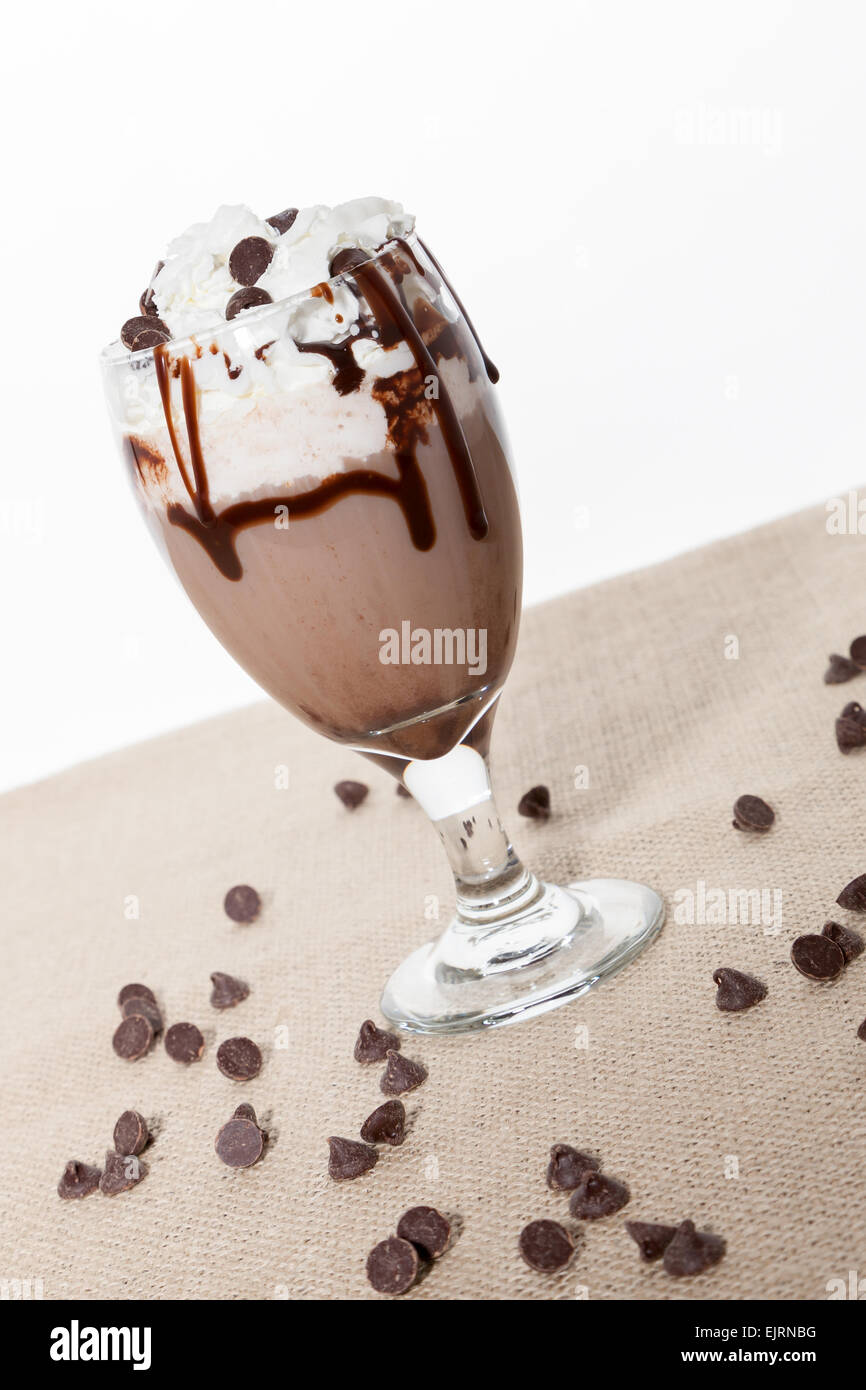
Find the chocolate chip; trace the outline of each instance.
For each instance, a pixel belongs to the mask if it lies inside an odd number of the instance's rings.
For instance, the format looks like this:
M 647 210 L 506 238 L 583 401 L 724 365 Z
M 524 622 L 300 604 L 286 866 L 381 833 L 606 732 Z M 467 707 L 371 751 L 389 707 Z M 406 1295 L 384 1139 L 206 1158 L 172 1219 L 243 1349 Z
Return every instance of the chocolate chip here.
M 647 1262 L 652 1262 L 660 1258 L 677 1233 L 677 1227 L 671 1226 L 633 1221 L 625 1222 L 627 1232 L 638 1245 L 642 1259 Z
M 99 1185 L 103 1194 L 113 1196 L 126 1191 L 137 1185 L 146 1176 L 148 1169 L 136 1155 L 124 1155 L 110 1151 L 106 1153 L 105 1166 Z
M 828 666 L 824 675 L 824 683 L 831 685 L 845 683 L 860 673 L 860 668 L 848 658 L 837 653 L 832 653 L 828 659 Z
M 851 642 L 849 649 L 850 659 L 859 670 L 866 670 L 866 635 L 860 635 Z
M 235 1081 L 247 1081 L 258 1075 L 262 1065 L 262 1054 L 259 1048 L 251 1039 L 244 1037 L 233 1037 L 220 1044 L 217 1053 L 217 1066 L 222 1074 Z
M 570 1201 L 570 1210 L 573 1215 L 584 1220 L 593 1220 L 603 1218 L 619 1210 L 628 1203 L 630 1196 L 628 1187 L 614 1179 L 597 1172 L 589 1172 L 584 1174 L 580 1185 L 574 1192 Z
M 707 1233 L 697 1232 L 693 1222 L 688 1220 L 681 1223 L 675 1235 L 664 1251 L 663 1262 L 666 1272 L 673 1277 L 689 1276 L 701 1273 L 719 1261 L 725 1253 L 725 1241 L 720 1237 Z
M 102 1171 L 99 1169 L 76 1160 L 70 1160 L 66 1165 L 57 1187 L 58 1196 L 64 1199 L 76 1199 L 85 1197 L 94 1191 L 99 1187 Z
M 550 796 L 549 789 L 543 785 L 539 785 L 532 788 L 523 795 L 518 804 L 518 812 L 527 818 L 546 820 L 550 815 Z
M 863 1041 L 866 1041 L 866 1019 L 859 1027 L 857 1031 L 857 1038 Z
M 114 1150 L 121 1156 L 137 1155 L 142 1151 L 148 1142 L 150 1136 L 146 1122 L 140 1114 L 133 1110 L 127 1110 L 120 1116 L 115 1125 L 113 1135 Z
M 215 1141 L 215 1150 L 220 1159 L 228 1166 L 236 1168 L 245 1168 L 253 1165 L 262 1155 L 264 1144 L 264 1135 L 253 1119 L 232 1117 L 219 1131 Z
M 241 240 L 232 250 L 229 257 L 229 271 L 234 280 L 243 287 L 252 287 L 266 271 L 273 257 L 274 249 L 270 242 L 259 236 L 249 236 Z
M 245 310 L 273 303 L 272 296 L 263 288 L 256 286 L 251 286 L 236 291 L 227 302 L 225 313 L 226 320 L 231 321 Z
M 182 1022 L 171 1026 L 165 1034 L 165 1048 L 169 1056 L 174 1060 L 180 1063 L 189 1064 L 199 1060 L 203 1053 L 205 1044 L 203 1035 L 196 1025 L 186 1022 Z
M 126 1001 L 131 997 L 148 999 L 154 1005 L 158 1004 L 156 998 L 152 991 L 145 985 L 137 983 L 124 985 L 118 994 L 117 1003 L 121 1009 Z
M 261 900 L 257 891 L 249 885 L 236 885 L 227 892 L 224 901 L 224 910 L 231 920 L 240 923 L 250 923 L 258 917 L 261 907 Z
M 170 335 L 164 330 L 155 327 L 146 329 L 137 334 L 131 345 L 131 351 L 136 352 L 153 348 L 170 340 Z
M 716 1005 L 721 1011 L 732 1012 L 741 1011 L 753 1006 L 765 998 L 768 992 L 766 985 L 752 976 L 731 968 L 718 968 L 713 973 L 713 979 L 717 986 Z
M 234 1007 L 248 997 L 250 991 L 248 985 L 243 981 L 222 972 L 213 972 L 210 976 L 213 986 L 210 998 L 210 1003 L 214 1008 L 223 1009 Z
M 451 1235 L 451 1226 L 448 1220 L 434 1208 L 421 1205 L 409 1209 L 401 1218 L 397 1227 L 397 1236 L 410 1242 L 425 1260 L 434 1260 L 440 1257 L 449 1246 Z
M 375 1063 L 385 1061 L 389 1050 L 400 1051 L 401 1041 L 396 1034 L 377 1027 L 373 1021 L 368 1019 L 362 1023 L 354 1048 L 354 1059 L 361 1063 Z
M 371 1169 L 378 1160 L 378 1151 L 368 1144 L 339 1137 L 330 1137 L 327 1141 L 329 1145 L 328 1174 L 335 1181 L 353 1180 Z
M 791 959 L 800 973 L 811 979 L 823 981 L 834 979 L 841 971 L 845 964 L 845 958 L 841 948 L 836 942 L 825 936 L 814 934 L 804 934 L 795 940 L 791 949 Z
M 546 1177 L 547 1184 L 551 1189 L 564 1191 L 576 1189 L 580 1184 L 585 1173 L 589 1171 L 598 1171 L 599 1162 L 589 1155 L 581 1152 L 566 1144 L 556 1144 L 551 1148 Z
M 847 754 L 856 749 L 866 745 L 866 724 L 861 720 L 862 710 L 858 704 L 848 704 L 835 722 L 835 735 L 838 748 L 842 753 Z
M 569 1263 L 574 1253 L 574 1242 L 568 1231 L 560 1224 L 552 1220 L 542 1219 L 531 1222 L 522 1229 L 519 1238 L 519 1247 L 522 1257 L 529 1266 L 538 1272 L 549 1273 L 561 1269 Z
M 398 1237 L 390 1237 L 378 1243 L 370 1252 L 366 1262 L 366 1277 L 376 1291 L 394 1296 L 403 1294 L 412 1286 L 418 1273 L 419 1259 L 414 1246 L 408 1241 Z
M 846 704 L 841 713 L 843 718 L 849 718 L 855 720 L 861 727 L 866 728 L 866 713 L 860 703 L 853 701 Z
M 426 1080 L 428 1073 L 423 1065 L 401 1055 L 390 1049 L 387 1053 L 387 1067 L 380 1080 L 380 1089 L 386 1095 L 396 1096 L 410 1091 L 418 1087 Z
M 366 1119 L 360 1131 L 361 1138 L 368 1144 L 383 1143 L 393 1147 L 401 1145 L 405 1138 L 405 1108 L 400 1100 L 389 1100 L 378 1106 Z
M 847 909 L 860 912 L 866 911 L 866 874 L 862 874 L 849 882 L 838 896 L 836 900 L 837 904 Z
M 124 1001 L 121 1012 L 124 1018 L 134 1015 L 144 1016 L 150 1024 L 154 1034 L 161 1032 L 163 1027 L 163 1021 L 161 1013 L 157 1005 L 150 998 L 131 996 Z
M 127 1060 L 136 1060 L 145 1055 L 153 1042 L 154 1032 L 148 1020 L 141 1015 L 133 1014 L 123 1020 L 114 1033 L 112 1045 L 117 1055 Z
M 827 921 L 822 930 L 822 935 L 835 942 L 842 950 L 846 965 L 862 953 L 866 944 L 859 934 L 835 922 Z
M 121 342 L 128 348 L 133 349 L 136 337 L 145 332 L 155 330 L 162 332 L 165 336 L 165 340 L 169 339 L 171 335 L 165 324 L 158 318 L 148 315 L 139 315 L 131 318 L 124 323 L 120 332 Z
M 331 277 L 349 273 L 371 259 L 371 253 L 356 247 L 344 247 L 337 251 L 331 258 L 329 267 Z
M 334 786 L 335 793 L 348 809 L 353 810 L 360 806 L 367 796 L 370 789 L 364 784 L 356 781 L 344 780 Z
M 754 795 L 746 794 L 739 797 L 735 803 L 733 810 L 734 820 L 734 827 L 740 830 L 762 833 L 768 831 L 775 819 L 775 814 L 772 808 L 761 798 Z
M 247 1119 L 258 1125 L 256 1113 L 252 1105 L 245 1103 L 241 1103 L 233 1113 L 232 1119 Z
M 296 220 L 299 210 L 296 208 L 288 208 L 265 219 L 268 224 L 281 235 L 290 229 Z

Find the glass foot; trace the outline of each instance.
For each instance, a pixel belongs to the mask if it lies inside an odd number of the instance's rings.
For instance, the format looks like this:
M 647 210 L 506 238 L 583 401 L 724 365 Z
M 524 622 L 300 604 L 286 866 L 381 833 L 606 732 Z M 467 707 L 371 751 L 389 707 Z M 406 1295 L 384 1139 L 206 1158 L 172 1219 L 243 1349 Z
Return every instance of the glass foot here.
M 657 934 L 664 920 L 664 902 L 653 889 L 620 879 L 593 879 L 560 887 L 539 883 L 537 896 L 509 921 L 486 926 L 455 918 L 439 939 L 416 950 L 395 971 L 384 990 L 380 1008 L 390 1024 L 416 1033 L 452 1033 L 495 1027 L 546 1012 L 581 995 L 631 961 Z

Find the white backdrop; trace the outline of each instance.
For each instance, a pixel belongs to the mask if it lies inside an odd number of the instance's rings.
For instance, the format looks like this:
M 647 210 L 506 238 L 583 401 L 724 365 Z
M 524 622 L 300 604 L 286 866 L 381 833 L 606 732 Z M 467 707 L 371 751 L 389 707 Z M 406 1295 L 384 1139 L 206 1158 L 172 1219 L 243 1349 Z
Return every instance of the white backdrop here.
M 6 20 L 0 86 L 6 201 L 0 247 L 3 319 L 0 371 L 8 425 L 0 472 L 0 556 L 4 661 L 0 786 L 12 786 L 119 745 L 257 698 L 256 689 L 212 638 L 169 576 L 136 513 L 104 416 L 95 356 L 131 311 L 165 240 L 224 202 L 247 202 L 260 212 L 377 192 L 403 201 L 454 281 L 502 372 L 501 393 L 517 458 L 525 520 L 528 603 L 633 568 L 840 492 L 863 479 L 866 290 L 863 181 L 866 123 L 862 4 L 765 0 L 506 5 L 502 0 L 439 0 L 436 5 L 203 0 L 124 2 L 15 6 Z

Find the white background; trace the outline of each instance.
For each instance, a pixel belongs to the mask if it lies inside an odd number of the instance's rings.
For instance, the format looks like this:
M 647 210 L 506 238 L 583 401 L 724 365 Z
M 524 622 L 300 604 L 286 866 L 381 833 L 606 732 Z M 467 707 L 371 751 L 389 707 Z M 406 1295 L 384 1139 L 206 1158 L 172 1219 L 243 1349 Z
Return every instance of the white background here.
M 840 492 L 864 477 L 864 178 L 866 118 L 863 4 L 763 0 L 511 5 L 473 0 L 381 4 L 204 0 L 14 5 L 6 17 L 0 77 L 4 155 L 0 267 L 5 438 L 0 463 L 0 576 L 3 630 L 1 787 L 33 779 L 85 757 L 257 698 L 257 690 L 216 643 L 170 578 L 137 515 L 105 419 L 95 355 L 131 312 L 166 239 L 226 202 L 247 202 L 259 212 L 377 192 L 403 201 L 456 284 L 502 372 L 501 394 L 515 450 L 524 504 L 528 603 L 658 559 Z

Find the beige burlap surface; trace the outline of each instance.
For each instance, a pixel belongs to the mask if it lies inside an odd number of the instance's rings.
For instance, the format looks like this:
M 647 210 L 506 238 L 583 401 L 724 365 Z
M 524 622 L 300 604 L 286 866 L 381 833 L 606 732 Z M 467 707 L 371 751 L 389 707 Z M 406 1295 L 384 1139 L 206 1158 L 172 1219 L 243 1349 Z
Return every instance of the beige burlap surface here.
M 609 984 L 549 1015 L 482 1036 L 406 1040 L 405 1051 L 429 1066 L 429 1081 L 408 1099 L 412 1133 L 360 1181 L 338 1185 L 326 1177 L 326 1135 L 352 1135 L 380 1098 L 378 1071 L 353 1062 L 353 1040 L 393 964 L 433 932 L 423 916 L 427 894 L 449 906 L 449 876 L 435 834 L 384 774 L 264 704 L 116 754 L 0 799 L 3 897 L 3 1121 L 0 1132 L 2 1278 L 41 1280 L 45 1298 L 376 1298 L 364 1279 L 365 1255 L 411 1204 L 430 1203 L 459 1218 L 459 1239 L 408 1299 L 820 1299 L 853 1268 L 866 1276 L 866 1045 L 855 1034 L 866 1013 L 866 955 L 829 986 L 809 983 L 789 963 L 791 939 L 831 918 L 856 923 L 833 902 L 844 883 L 866 869 L 866 753 L 839 754 L 833 720 L 845 702 L 866 693 L 866 678 L 835 689 L 821 683 L 827 655 L 866 628 L 864 540 L 829 535 L 817 510 L 529 611 L 493 738 L 499 803 L 523 857 L 547 877 L 626 875 L 658 886 L 670 908 L 659 940 Z M 54 1189 L 67 1158 L 99 1161 L 126 1106 L 154 1121 L 147 1179 L 126 1195 L 62 1203 Z M 112 1053 L 118 987 L 134 979 L 154 988 L 168 1021 L 198 1021 L 208 1042 L 203 1061 L 185 1069 L 158 1048 L 137 1064 Z M 624 1213 L 596 1223 L 572 1223 L 565 1198 L 545 1188 L 546 1153 L 557 1140 L 590 1147 L 633 1194 Z M 727 1238 L 728 1255 L 710 1274 L 680 1282 L 642 1262 L 622 1223 L 626 1217 L 669 1223 L 688 1217 Z M 229 1171 L 213 1154 L 214 1134 L 242 1099 L 253 1102 L 272 1136 L 264 1160 L 248 1171 Z M 534 1274 L 517 1255 L 519 1229 L 536 1217 L 563 1219 L 576 1233 L 577 1257 L 559 1276 Z M 719 1013 L 711 973 L 720 964 L 754 972 L 769 984 L 769 998 L 746 1014 Z M 239 1032 L 255 1037 L 266 1055 L 260 1077 L 242 1086 L 215 1069 L 217 1042 Z M 731 829 L 731 803 L 743 791 L 764 795 L 777 809 L 777 826 L 763 838 Z M 765 920 L 706 922 L 716 890 L 763 889 Z M 267 905 L 255 926 L 232 926 L 221 910 L 223 892 L 237 880 L 258 886 Z M 232 971 L 251 983 L 250 999 L 226 1015 L 209 1006 L 210 971 Z M 544 826 L 519 819 L 518 796 L 539 780 L 550 784 L 554 814 Z M 330 790 L 341 776 L 370 782 L 369 800 L 351 815 Z M 590 785 L 575 787 L 575 769 L 584 766 Z

